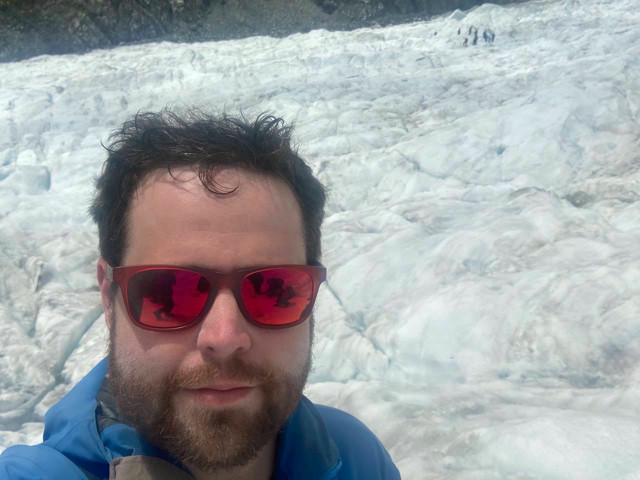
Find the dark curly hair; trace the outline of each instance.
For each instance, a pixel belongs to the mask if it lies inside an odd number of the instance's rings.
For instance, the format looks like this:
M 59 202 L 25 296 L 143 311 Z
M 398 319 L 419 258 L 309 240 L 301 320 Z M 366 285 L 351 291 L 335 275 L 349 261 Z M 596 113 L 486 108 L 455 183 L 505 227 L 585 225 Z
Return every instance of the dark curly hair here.
M 212 115 L 192 107 L 183 113 L 166 109 L 159 112 L 137 113 L 109 137 L 110 143 L 106 148 L 108 156 L 96 181 L 96 193 L 89 212 L 98 227 L 100 255 L 112 266 L 120 266 L 127 243 L 127 221 L 131 200 L 142 180 L 151 172 L 164 169 L 171 173 L 172 168 L 191 168 L 207 189 L 217 195 L 227 195 L 234 190 L 221 191 L 215 180 L 216 171 L 221 167 L 233 166 L 283 179 L 293 191 L 301 207 L 307 263 L 318 263 L 321 253 L 321 224 L 323 220 L 326 195 L 323 185 L 313 176 L 312 171 L 291 145 L 292 126 L 286 126 L 282 119 L 263 113 L 252 122 L 247 121 L 244 116 Z

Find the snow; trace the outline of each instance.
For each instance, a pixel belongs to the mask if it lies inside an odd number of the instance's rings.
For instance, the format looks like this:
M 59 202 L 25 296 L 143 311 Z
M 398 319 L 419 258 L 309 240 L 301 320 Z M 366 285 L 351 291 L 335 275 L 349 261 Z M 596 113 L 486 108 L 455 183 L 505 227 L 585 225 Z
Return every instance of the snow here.
M 300 151 L 331 191 L 323 233 L 328 282 L 321 289 L 316 310 L 315 368 L 306 392 L 312 400 L 341 408 L 358 416 L 380 437 L 406 479 L 470 480 L 475 479 L 640 479 L 640 343 L 640 87 L 639 0 L 540 0 L 502 7 L 491 4 L 413 24 L 348 32 L 315 31 L 279 39 L 264 37 L 212 43 L 127 46 L 80 55 L 46 56 L 0 65 L 0 339 L 0 450 L 18 442 L 39 443 L 44 413 L 106 353 L 106 332 L 95 275 L 97 232 L 86 212 L 105 154 L 100 144 L 122 121 L 139 110 L 196 104 L 233 113 L 270 111 L 295 123 Z M 471 25 L 496 32 L 495 42 L 462 47 Z

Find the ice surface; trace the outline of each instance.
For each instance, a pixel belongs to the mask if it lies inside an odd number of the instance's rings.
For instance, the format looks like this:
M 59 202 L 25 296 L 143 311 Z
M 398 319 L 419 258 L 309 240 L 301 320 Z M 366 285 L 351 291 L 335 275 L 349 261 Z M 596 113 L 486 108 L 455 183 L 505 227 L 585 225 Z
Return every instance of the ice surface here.
M 640 437 L 640 156 L 640 0 L 543 0 L 503 7 L 490 4 L 419 23 L 349 32 L 316 31 L 280 39 L 262 37 L 216 43 L 140 45 L 59 57 L 44 56 L 0 66 L 0 342 L 0 450 L 17 442 L 38 443 L 44 413 L 105 354 L 106 334 L 95 277 L 97 236 L 86 210 L 105 155 L 99 142 L 135 111 L 196 103 L 232 113 L 271 111 L 295 123 L 300 150 L 331 190 L 324 230 L 324 262 L 330 271 L 316 308 L 315 369 L 306 393 L 313 399 L 355 413 L 382 439 L 406 479 L 470 480 L 475 479 L 640 479 Z M 496 32 L 495 43 L 462 47 L 471 25 Z

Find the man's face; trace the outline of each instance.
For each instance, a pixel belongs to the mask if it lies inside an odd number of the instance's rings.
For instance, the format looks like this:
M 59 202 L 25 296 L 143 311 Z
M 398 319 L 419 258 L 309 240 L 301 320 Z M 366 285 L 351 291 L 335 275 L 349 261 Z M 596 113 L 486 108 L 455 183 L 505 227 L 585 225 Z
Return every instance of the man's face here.
M 119 290 L 112 304 L 108 302 L 108 283 L 99 272 L 105 265 L 102 259 L 98 267 L 107 323 L 110 330 L 109 373 L 112 387 L 121 415 L 150 441 L 192 469 L 204 471 L 243 465 L 255 457 L 262 447 L 274 439 L 277 432 L 299 401 L 310 367 L 310 320 L 290 328 L 272 330 L 257 328 L 244 318 L 230 290 L 221 288 L 203 320 L 192 328 L 175 332 L 159 332 L 140 329 L 129 320 Z M 291 190 L 282 180 L 237 169 L 224 169 L 216 174 L 216 182 L 224 191 L 238 186 L 233 194 L 218 197 L 208 193 L 195 175 L 187 170 L 174 170 L 175 181 L 166 171 L 152 174 L 140 186 L 130 208 L 128 241 L 122 265 L 156 264 L 204 267 L 226 272 L 248 267 L 281 264 L 306 264 L 300 207 Z

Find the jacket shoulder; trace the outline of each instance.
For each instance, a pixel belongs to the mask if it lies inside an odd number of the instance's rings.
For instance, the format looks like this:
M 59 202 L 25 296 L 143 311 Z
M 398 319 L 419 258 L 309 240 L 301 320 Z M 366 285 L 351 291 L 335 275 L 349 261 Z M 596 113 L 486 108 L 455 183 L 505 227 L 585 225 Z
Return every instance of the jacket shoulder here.
M 76 480 L 88 480 L 70 460 L 59 452 L 47 446 L 41 444 L 34 446 L 18 445 L 7 448 L 0 456 L 0 480 L 51 480 L 55 479 Z
M 327 406 L 315 405 L 323 420 L 331 438 L 338 448 L 342 462 L 342 467 L 337 478 L 343 479 L 392 480 L 400 480 L 400 474 L 387 451 L 379 440 L 368 427 L 355 417 L 343 411 Z

